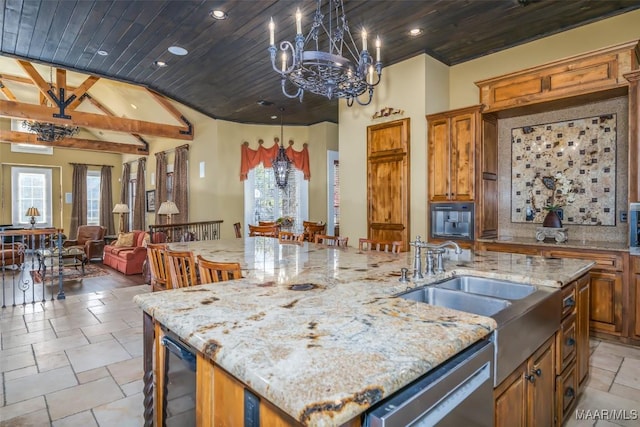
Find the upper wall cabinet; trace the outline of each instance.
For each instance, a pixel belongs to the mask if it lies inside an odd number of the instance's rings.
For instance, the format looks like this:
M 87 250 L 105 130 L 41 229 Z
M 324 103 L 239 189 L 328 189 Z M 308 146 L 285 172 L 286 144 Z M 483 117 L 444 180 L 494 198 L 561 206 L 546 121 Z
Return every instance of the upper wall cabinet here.
M 429 200 L 433 202 L 444 201 L 474 201 L 475 177 L 474 173 L 475 153 L 474 147 L 478 137 L 481 105 L 426 116 L 428 124 L 428 178 Z
M 514 73 L 477 82 L 476 83 L 480 90 L 480 102 L 485 105 L 484 112 L 492 112 L 571 97 L 612 90 L 625 87 L 629 84 L 622 75 L 638 67 L 638 42 L 631 42 L 560 60 L 537 67 L 527 69 Z

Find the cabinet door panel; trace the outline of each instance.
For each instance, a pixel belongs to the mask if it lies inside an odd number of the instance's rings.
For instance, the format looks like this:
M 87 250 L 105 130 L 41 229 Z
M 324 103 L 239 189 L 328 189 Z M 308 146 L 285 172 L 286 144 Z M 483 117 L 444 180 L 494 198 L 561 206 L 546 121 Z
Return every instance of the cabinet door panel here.
M 449 120 L 445 118 L 429 121 L 428 163 L 429 195 L 431 201 L 444 201 L 449 200 L 450 152 L 450 140 Z
M 635 281 L 634 285 L 635 291 L 635 324 L 633 330 L 636 337 L 640 339 L 640 274 L 635 274 Z
M 465 114 L 451 118 L 451 180 L 450 184 L 451 198 L 455 200 L 464 201 L 473 200 L 474 196 L 474 146 L 476 129 L 475 128 L 475 114 Z
M 528 365 L 529 371 L 528 373 L 534 381 L 529 381 L 528 388 L 528 397 L 529 401 L 528 410 L 528 427 L 545 427 L 554 425 L 554 407 L 555 371 L 555 351 L 554 338 L 552 337 L 549 341 L 538 350 L 532 357 Z
M 617 273 L 598 271 L 592 271 L 591 276 L 590 289 L 591 293 L 590 310 L 590 327 L 595 330 L 612 333 L 620 333 L 622 329 L 622 275 Z
M 526 390 L 527 386 L 523 369 L 519 369 L 499 386 L 500 395 L 495 400 L 495 427 L 524 427 L 526 424 L 526 415 L 527 411 L 526 404 L 527 399 Z
M 590 278 L 588 274 L 578 280 L 577 287 L 577 322 L 577 355 L 578 382 L 582 383 L 587 376 L 589 368 L 589 359 L 590 353 L 589 338 L 589 334 L 590 284 Z

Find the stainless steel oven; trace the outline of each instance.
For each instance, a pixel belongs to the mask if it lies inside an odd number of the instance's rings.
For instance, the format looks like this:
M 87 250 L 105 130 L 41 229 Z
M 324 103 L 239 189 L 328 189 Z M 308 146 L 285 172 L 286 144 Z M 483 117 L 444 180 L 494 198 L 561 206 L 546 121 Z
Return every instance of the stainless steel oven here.
M 629 245 L 632 250 L 637 252 L 640 248 L 640 203 L 630 203 L 629 214 Z
M 474 226 L 474 204 L 465 202 L 457 202 L 453 203 L 430 203 L 431 216 L 430 237 L 433 239 L 443 239 L 474 240 L 473 232 Z

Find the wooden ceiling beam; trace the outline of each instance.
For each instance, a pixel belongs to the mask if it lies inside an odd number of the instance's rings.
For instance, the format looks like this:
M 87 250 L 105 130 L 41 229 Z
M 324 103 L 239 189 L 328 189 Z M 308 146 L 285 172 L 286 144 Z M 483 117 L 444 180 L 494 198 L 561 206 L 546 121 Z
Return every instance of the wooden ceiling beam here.
M 12 75 L 6 74 L 0 74 L 0 79 L 10 81 L 26 84 L 32 85 L 34 84 L 32 80 L 31 79 L 19 76 Z
M 59 88 L 64 88 L 66 92 L 66 70 L 57 67 L 56 72 L 56 87 Z
M 87 93 L 86 95 L 86 99 L 93 105 L 109 116 L 115 116 L 115 114 L 109 109 L 93 97 Z M 131 135 L 138 139 L 141 143 L 145 144 L 149 144 L 148 143 L 141 135 L 136 133 L 132 133 Z
M 178 121 L 183 123 L 188 126 L 190 134 L 193 134 L 193 130 L 192 125 L 176 107 L 175 108 L 168 99 L 154 91 L 148 88 L 146 89 L 162 107 L 171 115 Z
M 138 145 L 80 138 L 67 138 L 53 142 L 49 142 L 38 140 L 36 135 L 31 133 L 19 132 L 0 130 L 0 142 L 29 144 L 43 146 L 50 146 L 56 148 L 66 148 L 125 154 L 149 155 L 148 149 L 142 145 Z
M 117 117 L 113 117 L 97 114 L 74 111 L 71 119 L 62 119 L 53 116 L 60 110 L 51 107 L 11 101 L 0 100 L 0 116 L 41 121 L 65 125 L 70 125 L 129 133 L 133 133 L 184 140 L 193 140 L 193 132 L 188 128 Z
M 87 94 L 87 92 L 100 78 L 96 76 L 89 76 L 81 85 L 74 89 L 72 95 L 76 95 L 76 99 L 68 105 L 67 110 L 69 111 L 73 110 L 81 104 L 83 100 L 83 95 Z
M 0 89 L 7 99 L 11 101 L 17 101 L 17 99 L 10 89 L 5 86 L 1 79 L 0 80 Z
M 48 100 L 52 105 L 56 105 L 55 101 L 48 92 L 50 89 L 50 85 L 42 77 L 31 63 L 26 61 L 18 60 L 17 61 L 20 65 L 29 76 L 32 82 Z

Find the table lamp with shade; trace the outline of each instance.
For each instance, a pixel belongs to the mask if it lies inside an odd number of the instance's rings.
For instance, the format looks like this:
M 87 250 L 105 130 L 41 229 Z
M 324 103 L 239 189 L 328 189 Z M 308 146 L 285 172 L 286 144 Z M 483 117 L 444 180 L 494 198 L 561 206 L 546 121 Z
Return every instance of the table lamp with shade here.
M 167 224 L 170 225 L 171 223 L 171 217 L 173 214 L 177 214 L 180 212 L 179 211 L 176 204 L 172 201 L 164 201 L 160 206 L 158 210 L 158 214 L 161 215 L 167 215 Z
M 36 216 L 40 216 L 40 214 L 37 208 L 35 207 L 29 207 L 25 215 L 26 216 L 31 217 L 30 224 L 31 222 L 31 228 L 34 229 L 35 227 L 36 220 L 35 218 Z
M 130 211 L 128 205 L 123 203 L 119 203 L 114 206 L 113 213 L 117 213 L 120 214 L 120 233 L 124 233 L 124 214 L 129 213 Z

